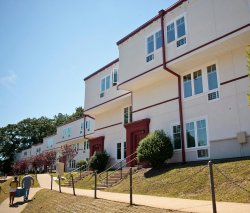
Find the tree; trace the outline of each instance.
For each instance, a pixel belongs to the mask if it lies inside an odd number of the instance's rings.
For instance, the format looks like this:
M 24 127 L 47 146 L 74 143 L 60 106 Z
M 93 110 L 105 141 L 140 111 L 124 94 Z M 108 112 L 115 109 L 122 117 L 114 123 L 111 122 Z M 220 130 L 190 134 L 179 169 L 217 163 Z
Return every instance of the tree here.
M 73 160 L 76 155 L 77 155 L 77 151 L 74 149 L 72 145 L 66 145 L 68 144 L 61 146 L 61 158 L 60 156 L 59 161 L 64 163 L 65 167 L 66 169 L 67 167 L 68 161 Z
M 90 168 L 94 169 L 92 170 L 98 170 L 96 171 L 100 172 L 104 171 L 108 162 L 110 156 L 108 155 L 106 151 L 102 152 L 98 152 L 94 154 L 90 160 Z
M 44 152 L 43 155 L 43 160 L 45 168 L 50 167 L 50 170 L 52 170 L 52 166 L 55 164 L 56 160 L 56 155 L 57 155 L 56 151 L 52 150 L 50 151 Z
M 173 154 L 173 148 L 170 137 L 166 135 L 164 131 L 162 130 L 156 130 L 156 131 L 148 135 L 148 136 L 141 140 L 137 149 L 137 156 L 140 162 L 141 161 L 146 161 L 150 162 L 153 168 L 161 167 L 167 159 L 171 158 Z

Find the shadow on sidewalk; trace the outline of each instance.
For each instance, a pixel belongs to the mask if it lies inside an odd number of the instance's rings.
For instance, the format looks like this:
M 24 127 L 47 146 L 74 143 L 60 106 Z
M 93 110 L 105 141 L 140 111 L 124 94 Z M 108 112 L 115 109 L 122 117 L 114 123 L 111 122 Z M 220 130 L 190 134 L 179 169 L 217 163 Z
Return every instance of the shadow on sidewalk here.
M 33 200 L 26 200 L 28 201 L 23 202 L 25 201 L 20 201 L 16 202 L 11 206 L 9 207 L 12 208 L 17 208 L 22 205 L 26 203 L 28 203 L 32 201 Z

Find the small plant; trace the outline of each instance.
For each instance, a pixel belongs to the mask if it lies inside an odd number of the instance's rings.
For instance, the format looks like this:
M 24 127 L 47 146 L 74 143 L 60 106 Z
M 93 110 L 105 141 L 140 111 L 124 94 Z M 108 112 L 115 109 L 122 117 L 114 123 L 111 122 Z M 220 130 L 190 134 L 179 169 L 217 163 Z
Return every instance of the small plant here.
M 95 153 L 90 160 L 90 168 L 94 169 L 92 170 L 98 170 L 96 171 L 100 172 L 104 171 L 108 162 L 110 156 L 108 155 L 106 151 L 100 153 L 99 152 Z
M 173 148 L 170 137 L 166 135 L 164 131 L 162 130 L 156 130 L 156 131 L 150 134 L 141 141 L 137 149 L 137 153 L 138 159 L 140 162 L 147 161 L 151 164 L 153 168 L 157 168 L 162 166 L 166 160 L 171 158 L 173 154 Z
M 77 162 L 76 167 L 78 168 L 83 166 L 87 164 L 88 163 L 84 160 L 81 160 Z

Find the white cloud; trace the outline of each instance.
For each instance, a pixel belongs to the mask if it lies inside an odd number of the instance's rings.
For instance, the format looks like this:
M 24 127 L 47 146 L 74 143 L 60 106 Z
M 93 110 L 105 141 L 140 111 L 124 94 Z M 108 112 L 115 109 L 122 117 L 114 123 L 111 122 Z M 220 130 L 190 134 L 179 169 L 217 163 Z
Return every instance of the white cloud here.
M 7 75 L 3 76 L 0 76 L 0 86 L 5 86 L 3 87 L 9 88 L 16 83 L 17 75 L 11 70 L 12 71 L 8 71 Z

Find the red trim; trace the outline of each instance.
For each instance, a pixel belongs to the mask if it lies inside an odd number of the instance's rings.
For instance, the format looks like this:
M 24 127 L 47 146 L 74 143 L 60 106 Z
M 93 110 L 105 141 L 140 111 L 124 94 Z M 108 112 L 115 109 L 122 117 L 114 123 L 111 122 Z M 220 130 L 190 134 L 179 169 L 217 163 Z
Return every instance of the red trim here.
M 157 15 L 151 19 L 133 31 L 123 38 L 118 41 L 117 44 L 118 45 L 122 44 L 124 42 L 137 33 L 148 26 L 152 23 L 160 18 L 160 15 Z M 173 10 L 179 6 L 184 2 L 188 0 L 180 0 L 165 10 L 161 10 L 164 11 L 164 14 L 169 12 Z
M 79 136 L 74 138 L 73 138 L 62 141 L 56 143 L 56 144 L 61 143 L 72 140 L 77 139 L 83 137 L 84 139 L 84 136 Z
M 85 116 L 90 118 L 94 120 L 95 120 L 95 118 L 89 115 L 85 114 Z
M 93 152 L 97 151 L 103 152 L 104 150 L 104 138 L 105 138 L 104 136 L 100 136 L 100 137 L 89 139 L 90 147 L 90 157 L 95 153 Z M 98 147 L 98 150 L 97 149 Z
M 165 101 L 154 104 L 140 109 L 133 111 L 132 113 L 138 112 L 146 109 L 160 105 L 165 103 L 173 101 L 178 99 L 178 97 L 170 99 L 169 99 Z
M 107 101 L 97 105 L 86 110 L 87 112 L 89 110 L 97 107 L 107 103 L 119 98 L 124 96 L 132 92 L 127 92 L 129 93 L 126 93 L 122 95 Z
M 162 41 L 162 53 L 163 65 L 163 69 L 170 73 L 178 78 L 178 94 L 179 112 L 180 122 L 181 130 L 181 134 L 182 152 L 182 161 L 183 163 L 186 162 L 185 150 L 184 137 L 184 129 L 183 112 L 182 101 L 182 97 L 181 92 L 182 94 L 181 87 L 181 76 L 170 69 L 166 67 L 166 58 L 165 43 L 164 26 L 164 11 L 160 11 L 159 14 L 161 17 L 161 23 Z
M 61 125 L 57 126 L 58 127 L 56 128 L 61 127 L 68 124 L 72 123 L 83 118 L 84 118 L 84 114 L 83 116 L 75 119 L 76 120 L 69 121 Z
M 245 75 L 243 76 L 229 80 L 224 82 L 220 83 L 220 85 L 224 85 L 230 83 L 241 79 L 249 77 L 247 76 L 249 75 Z
M 227 36 L 228 35 L 229 35 L 236 32 L 249 26 L 250 26 L 250 24 L 248 24 L 235 30 L 222 36 L 207 43 L 202 45 L 187 52 L 179 56 L 178 56 L 175 58 L 168 61 L 166 61 L 166 65 L 167 64 L 175 60 L 192 52 L 214 42 Z M 153 71 L 158 68 L 164 65 L 162 64 L 159 65 L 144 72 L 138 75 L 119 84 L 118 87 L 123 84 L 124 84 L 141 76 L 148 73 L 149 72 Z
M 90 78 L 99 73 L 105 69 L 111 66 L 119 61 L 119 58 L 116 59 L 103 67 L 98 70 L 90 75 L 84 78 L 84 81 L 88 80 Z
M 95 131 L 101 130 L 104 129 L 118 125 L 122 124 L 122 122 L 121 122 L 111 125 L 100 128 L 96 129 Z
M 187 52 L 172 59 L 166 62 L 167 63 L 169 63 L 177 59 L 186 55 L 199 49 L 206 46 L 219 40 L 227 36 L 232 34 L 245 28 L 250 26 L 250 22 L 249 24 L 243 26 L 232 31 L 217 38 L 198 47 L 191 50 Z

